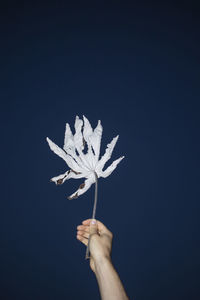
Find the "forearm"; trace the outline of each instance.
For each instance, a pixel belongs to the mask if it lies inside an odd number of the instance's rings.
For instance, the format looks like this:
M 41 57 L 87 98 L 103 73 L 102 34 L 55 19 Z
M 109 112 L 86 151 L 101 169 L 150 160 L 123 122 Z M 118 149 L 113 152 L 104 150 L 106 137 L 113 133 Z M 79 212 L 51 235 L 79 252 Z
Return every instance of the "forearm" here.
M 95 262 L 95 273 L 98 283 L 102 300 L 128 300 L 128 298 L 124 289 L 121 281 L 119 277 L 110 260 L 108 259 L 104 259 L 98 262 Z

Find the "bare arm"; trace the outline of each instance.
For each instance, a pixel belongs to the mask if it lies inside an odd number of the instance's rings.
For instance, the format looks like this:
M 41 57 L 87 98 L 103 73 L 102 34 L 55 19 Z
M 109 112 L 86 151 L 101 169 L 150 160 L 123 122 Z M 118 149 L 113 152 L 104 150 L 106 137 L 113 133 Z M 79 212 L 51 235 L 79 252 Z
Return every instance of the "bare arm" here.
M 106 259 L 98 264 L 96 264 L 96 270 L 95 274 L 98 282 L 99 287 L 102 300 L 128 300 L 128 298 L 125 291 L 121 281 L 118 275 L 111 262 L 111 261 Z
M 78 226 L 77 239 L 79 240 L 87 246 L 88 242 L 89 235 L 90 233 L 90 262 L 90 266 L 94 273 L 97 279 L 102 300 L 128 300 L 127 296 L 121 281 L 111 261 L 111 257 L 110 257 L 112 245 L 112 239 L 113 235 L 100 221 L 96 221 L 96 223 L 92 224 L 91 219 L 89 219 L 82 222 L 82 225 Z

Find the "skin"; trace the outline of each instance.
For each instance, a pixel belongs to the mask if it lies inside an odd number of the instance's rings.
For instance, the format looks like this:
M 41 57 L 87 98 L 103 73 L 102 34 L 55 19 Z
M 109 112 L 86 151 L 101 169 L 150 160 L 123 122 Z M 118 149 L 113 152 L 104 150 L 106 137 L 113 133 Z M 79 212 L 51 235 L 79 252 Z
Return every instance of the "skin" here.
M 90 267 L 94 273 L 96 277 L 98 283 L 101 296 L 101 300 L 128 300 L 127 296 L 121 281 L 112 263 L 111 258 L 112 243 L 113 235 L 111 231 L 101 222 L 97 220 L 88 219 L 83 221 L 81 225 L 77 226 L 77 239 L 81 242 L 87 247 L 89 237 L 90 235 L 89 251 L 90 249 Z

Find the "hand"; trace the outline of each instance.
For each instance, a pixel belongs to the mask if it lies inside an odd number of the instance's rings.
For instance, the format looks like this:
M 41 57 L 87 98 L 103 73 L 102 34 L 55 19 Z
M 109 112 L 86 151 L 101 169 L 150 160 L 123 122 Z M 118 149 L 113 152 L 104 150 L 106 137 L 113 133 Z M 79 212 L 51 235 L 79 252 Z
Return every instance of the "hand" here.
M 82 222 L 82 225 L 77 226 L 77 239 L 87 246 L 89 237 L 90 235 L 89 251 L 90 249 L 90 266 L 93 272 L 97 271 L 96 270 L 96 265 L 101 262 L 105 259 L 111 260 L 111 256 L 112 240 L 113 236 L 112 232 L 108 230 L 106 226 L 101 222 L 97 220 L 95 224 L 93 224 L 92 219 L 87 219 Z

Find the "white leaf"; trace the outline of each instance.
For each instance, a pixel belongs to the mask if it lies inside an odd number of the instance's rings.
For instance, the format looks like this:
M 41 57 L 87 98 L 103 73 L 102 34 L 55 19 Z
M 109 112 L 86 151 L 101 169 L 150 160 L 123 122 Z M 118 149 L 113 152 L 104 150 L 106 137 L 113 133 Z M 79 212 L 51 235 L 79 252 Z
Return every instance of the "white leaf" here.
M 59 156 L 66 162 L 70 169 L 66 172 L 58 176 L 52 178 L 51 180 L 57 184 L 63 184 L 67 180 L 71 178 L 77 179 L 82 178 L 87 178 L 84 183 L 80 186 L 78 190 L 69 197 L 69 199 L 73 199 L 86 192 L 95 181 L 95 172 L 98 178 L 102 177 L 106 178 L 112 173 L 119 163 L 124 157 L 121 157 L 114 161 L 107 169 L 103 171 L 103 168 L 108 160 L 110 159 L 115 146 L 119 136 L 112 139 L 111 143 L 108 144 L 104 155 L 99 159 L 101 141 L 103 129 L 100 119 L 95 129 L 93 130 L 89 121 L 84 115 L 82 121 L 77 115 L 76 117 L 74 126 L 75 128 L 75 134 L 73 135 L 70 127 L 68 123 L 66 123 L 65 135 L 63 149 L 59 147 L 47 137 L 46 138 L 51 150 Z M 83 152 L 86 143 L 88 148 L 87 153 Z
M 78 165 L 73 159 L 70 155 L 66 154 L 64 150 L 63 150 L 59 147 L 47 137 L 46 139 L 49 145 L 51 150 L 65 161 L 69 167 L 77 172 L 82 172 L 82 167 L 81 169 Z
M 101 124 L 101 121 L 99 120 L 97 125 L 93 132 L 94 133 L 90 136 L 90 140 L 93 150 L 94 148 L 95 156 L 95 161 L 97 162 L 99 158 L 100 149 L 101 141 L 102 134 L 103 128 Z
M 67 198 L 70 200 L 75 199 L 79 196 L 86 192 L 95 181 L 95 180 L 90 177 L 91 178 L 86 179 L 84 183 L 80 185 L 78 190 L 70 196 Z
M 56 183 L 57 184 L 62 184 L 67 180 L 72 179 L 70 178 L 77 179 L 83 178 L 88 175 L 84 173 L 76 173 L 72 170 L 69 170 L 63 174 L 59 175 L 55 177 L 51 178 L 51 181 Z
M 75 129 L 74 142 L 74 146 L 78 149 L 80 148 L 82 151 L 84 147 L 83 142 L 83 137 L 81 129 L 82 130 L 83 121 L 77 116 L 76 115 L 75 125 Z
M 83 136 L 86 142 L 88 142 L 88 137 L 92 135 L 93 131 L 93 130 L 90 123 L 86 117 L 84 115 L 83 117 L 84 121 Z
M 123 155 L 122 157 L 121 157 L 114 161 L 112 163 L 106 170 L 101 172 L 100 175 L 101 173 L 101 177 L 105 178 L 109 176 L 115 169 L 119 163 L 124 157 Z
M 68 148 L 70 148 L 74 147 L 73 135 L 72 134 L 71 129 L 68 123 L 66 123 L 65 136 L 64 141 L 64 145 L 63 147 L 66 152 L 67 152 Z
M 101 158 L 98 163 L 96 168 L 97 172 L 101 171 L 103 168 L 105 164 L 110 158 L 112 154 L 113 150 L 115 146 L 119 136 L 116 136 L 107 146 L 105 153 Z

